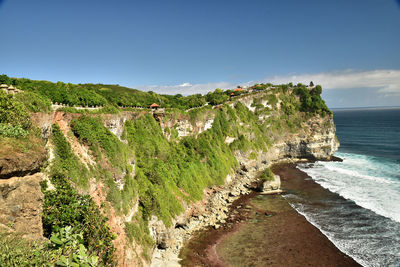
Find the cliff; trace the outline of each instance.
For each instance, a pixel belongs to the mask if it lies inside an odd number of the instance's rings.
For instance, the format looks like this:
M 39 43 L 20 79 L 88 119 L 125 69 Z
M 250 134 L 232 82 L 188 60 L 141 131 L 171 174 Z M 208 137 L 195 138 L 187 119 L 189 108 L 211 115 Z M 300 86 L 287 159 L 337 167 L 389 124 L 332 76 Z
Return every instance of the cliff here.
M 224 102 L 205 105 L 185 111 L 180 109 L 166 109 L 155 111 L 144 109 L 132 109 L 81 111 L 63 109 L 45 112 L 29 112 L 34 130 L 23 138 L 1 137 L 0 162 L 0 229 L 10 233 L 21 233 L 30 238 L 61 236 L 66 226 L 72 226 L 75 233 L 82 234 L 84 246 L 91 255 L 96 256 L 104 263 L 114 260 L 119 266 L 146 265 L 162 266 L 178 264 L 179 250 L 192 232 L 208 225 L 218 226 L 225 221 L 228 205 L 241 195 L 248 192 L 261 171 L 278 161 L 310 159 L 329 160 L 340 144 L 337 140 L 332 116 L 320 97 L 320 91 L 305 87 L 293 88 L 286 86 L 276 86 L 231 97 L 223 97 Z M 225 96 L 223 92 L 216 91 L 213 96 Z M 81 224 L 89 225 L 89 228 L 79 228 Z

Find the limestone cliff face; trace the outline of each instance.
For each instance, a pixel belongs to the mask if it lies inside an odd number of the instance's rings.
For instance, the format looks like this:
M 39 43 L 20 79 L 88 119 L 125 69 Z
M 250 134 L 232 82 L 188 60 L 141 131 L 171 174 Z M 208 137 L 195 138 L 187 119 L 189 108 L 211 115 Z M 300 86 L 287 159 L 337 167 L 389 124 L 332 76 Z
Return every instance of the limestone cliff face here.
M 154 216 L 149 225 L 153 237 L 156 241 L 158 245 L 153 254 L 151 266 L 180 266 L 178 255 L 185 241 L 189 239 L 192 233 L 207 226 L 213 226 L 217 229 L 220 224 L 224 223 L 227 216 L 228 206 L 241 195 L 249 193 L 258 173 L 276 162 L 306 160 L 304 159 L 321 160 L 330 160 L 332 155 L 339 148 L 339 143 L 336 137 L 336 128 L 333 122 L 333 118 L 329 116 L 322 118 L 319 116 L 314 116 L 303 123 L 301 132 L 294 134 L 289 134 L 283 133 L 267 152 L 258 153 L 256 158 L 250 156 L 253 151 L 249 151 L 245 152 L 237 151 L 235 155 L 240 165 L 240 168 L 226 177 L 226 184 L 222 187 L 217 187 L 206 190 L 204 200 L 186 207 L 185 212 L 175 219 L 172 227 L 167 228 L 158 220 Z M 246 98 L 246 102 L 249 106 L 250 99 Z M 276 185 L 279 181 L 274 181 Z
M 125 233 L 125 223 L 130 222 L 138 210 L 138 197 L 132 200 L 134 208 L 126 215 L 118 215 L 112 207 L 108 210 L 110 229 L 119 236 L 114 243 L 119 266 L 145 265 L 162 266 L 177 266 L 179 250 L 194 231 L 210 225 L 217 227 L 224 222 L 229 205 L 242 194 L 248 193 L 258 173 L 275 162 L 286 160 L 311 159 L 328 161 L 339 146 L 332 117 L 313 115 L 304 120 L 299 130 L 294 133 L 285 131 L 275 134 L 271 146 L 265 151 L 235 151 L 235 155 L 240 167 L 227 175 L 224 186 L 209 188 L 204 190 L 204 199 L 195 203 L 182 203 L 185 211 L 173 220 L 172 226 L 168 228 L 154 215 L 149 222 L 150 232 L 156 243 L 150 262 L 140 258 L 142 247 L 135 241 L 129 241 Z M 8 156 L 6 152 L 0 158 L 0 227 L 9 231 L 24 232 L 27 236 L 41 237 L 43 233 L 41 226 L 41 215 L 43 199 L 39 183 L 47 174 L 40 172 L 46 158 L 52 159 L 52 145 L 46 144 L 29 157 Z M 153 114 L 167 139 L 176 142 L 186 136 L 196 136 L 212 128 L 216 115 L 216 109 L 206 108 L 195 117 L 191 117 L 188 113 L 171 114 L 167 115 Z M 57 123 L 70 144 L 76 156 L 89 168 L 97 164 L 87 147 L 70 134 L 70 121 L 82 115 L 60 112 L 54 112 L 50 114 L 36 114 L 32 121 L 42 130 L 42 137 L 45 144 L 51 132 L 51 124 Z M 280 100 L 274 105 L 266 100 L 264 92 L 231 99 L 227 104 L 233 107 L 237 102 L 241 103 L 255 115 L 260 123 L 265 123 L 272 117 L 279 121 L 280 107 Z M 135 112 L 122 112 L 118 114 L 105 114 L 92 116 L 101 116 L 104 125 L 123 142 L 128 143 L 123 137 L 125 121 L 132 121 L 150 111 L 143 110 Z M 84 192 L 90 194 L 99 206 L 106 201 L 106 191 L 100 181 L 92 179 L 89 189 Z M 225 143 L 229 144 L 235 141 L 235 137 L 226 136 Z M 135 176 L 135 159 L 131 159 L 132 171 L 131 175 Z M 257 113 L 257 106 L 267 109 L 265 113 Z M 118 187 L 123 190 L 123 174 Z M 246 127 L 246 122 L 240 122 L 240 127 Z
M 278 158 L 302 158 L 318 160 L 330 160 L 332 155 L 339 148 L 339 143 L 336 137 L 336 128 L 331 117 L 328 116 L 323 118 L 319 116 L 315 116 L 303 123 L 302 131 L 297 134 L 291 134 L 274 144 L 273 148 L 276 152 Z

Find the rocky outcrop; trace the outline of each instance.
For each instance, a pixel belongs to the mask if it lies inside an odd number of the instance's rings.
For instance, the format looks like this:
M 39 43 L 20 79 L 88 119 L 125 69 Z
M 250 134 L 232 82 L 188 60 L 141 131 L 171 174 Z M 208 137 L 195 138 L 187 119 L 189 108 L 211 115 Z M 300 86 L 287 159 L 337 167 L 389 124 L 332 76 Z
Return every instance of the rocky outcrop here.
M 283 191 L 281 190 L 280 189 L 281 183 L 280 176 L 278 175 L 274 175 L 274 179 L 269 181 L 270 180 L 262 182 L 260 188 L 261 194 L 273 194 L 280 193 Z
M 38 147 L 37 149 L 26 152 L 15 151 L 15 152 L 9 150 L 9 152 L 5 151 L 4 152 L 0 158 L 0 180 L 5 179 L 16 176 L 22 177 L 20 176 L 30 175 L 39 172 L 41 168 L 47 157 L 47 153 L 44 147 Z
M 106 127 L 123 142 L 127 142 L 126 141 L 121 139 L 122 135 L 124 131 L 124 125 L 126 121 L 132 119 L 132 114 L 128 112 L 122 112 L 119 114 L 103 114 L 102 117 L 105 128 Z
M 278 158 L 304 158 L 314 160 L 330 160 L 333 154 L 339 148 L 339 143 L 336 137 L 336 129 L 332 118 L 328 116 L 322 118 L 318 116 L 313 117 L 303 124 L 302 130 L 298 133 L 289 135 L 283 140 L 275 144 L 273 148 L 276 152 Z
M 4 180 L 0 180 L 0 227 L 10 232 L 14 232 L 23 233 L 25 237 L 36 238 L 42 238 L 43 233 L 41 212 L 42 212 L 43 195 L 41 191 L 40 183 L 42 180 L 42 174 L 39 173 L 31 176 L 15 177 Z

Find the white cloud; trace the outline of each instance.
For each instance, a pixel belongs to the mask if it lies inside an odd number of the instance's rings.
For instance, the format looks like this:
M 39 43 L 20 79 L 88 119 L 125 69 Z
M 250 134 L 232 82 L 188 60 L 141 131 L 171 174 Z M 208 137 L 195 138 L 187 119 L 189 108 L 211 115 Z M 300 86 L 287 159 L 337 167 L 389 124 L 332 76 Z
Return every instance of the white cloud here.
M 184 83 L 179 85 L 181 87 L 190 87 L 193 85 L 189 83 Z
M 177 94 L 188 95 L 200 93 L 205 94 L 210 91 L 214 91 L 217 87 L 218 88 L 226 89 L 236 87 L 232 83 L 226 82 L 207 83 L 203 84 L 191 84 L 186 82 L 182 84 L 176 85 L 160 85 L 162 86 L 152 85 L 134 86 L 134 88 L 145 91 L 154 91 L 158 93 L 167 94 Z
M 389 96 L 392 95 L 400 95 L 400 70 L 383 70 L 361 71 L 346 70 L 346 71 L 311 74 L 276 76 L 266 80 L 275 83 L 285 83 L 290 82 L 297 83 L 299 82 L 307 84 L 312 81 L 316 84 L 320 84 L 325 89 L 342 89 L 365 88 L 378 88 L 379 92 Z
M 367 88 L 377 88 L 382 95 L 385 96 L 400 95 L 400 70 L 380 70 L 364 71 L 344 70 L 346 71 L 326 72 L 311 74 L 294 74 L 268 77 L 262 80 L 256 81 L 250 81 L 238 84 L 243 85 L 252 85 L 256 83 L 267 82 L 278 84 L 292 82 L 295 84 L 300 82 L 307 85 L 311 80 L 316 84 L 320 84 L 325 89 L 342 89 Z M 165 94 L 181 94 L 186 95 L 198 93 L 204 94 L 217 88 L 227 89 L 236 87 L 237 83 L 227 82 L 220 82 L 200 84 L 193 84 L 186 82 L 178 85 L 165 85 L 158 86 L 154 85 L 134 86 L 136 88 L 146 91 L 154 91 Z

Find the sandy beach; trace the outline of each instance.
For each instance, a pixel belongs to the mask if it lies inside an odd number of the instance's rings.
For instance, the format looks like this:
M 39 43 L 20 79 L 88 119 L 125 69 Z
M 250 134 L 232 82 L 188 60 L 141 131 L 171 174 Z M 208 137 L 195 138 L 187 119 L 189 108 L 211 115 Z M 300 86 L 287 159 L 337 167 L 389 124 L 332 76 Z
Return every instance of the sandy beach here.
M 280 195 L 259 195 L 256 191 L 242 197 L 233 203 L 230 210 L 230 215 L 226 223 L 219 229 L 209 228 L 197 233 L 186 245 L 181 252 L 182 266 L 360 266 L 359 264 L 336 248 L 320 231 L 292 208 L 284 197 Z M 324 197 L 328 192 L 310 179 L 305 173 L 297 169 L 294 164 L 282 164 L 273 166 L 274 173 L 279 174 L 282 181 L 282 188 L 288 192 L 296 192 L 296 194 L 313 194 L 317 197 Z

